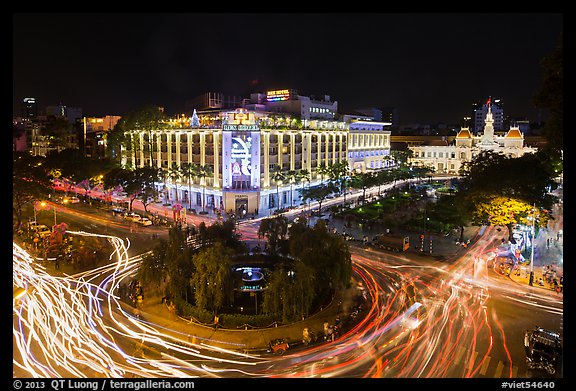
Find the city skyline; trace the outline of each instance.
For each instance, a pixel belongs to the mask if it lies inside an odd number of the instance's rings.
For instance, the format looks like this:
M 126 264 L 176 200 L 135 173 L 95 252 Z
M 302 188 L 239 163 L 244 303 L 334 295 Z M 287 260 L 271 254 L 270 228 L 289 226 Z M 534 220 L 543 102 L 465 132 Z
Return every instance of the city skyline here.
M 491 96 L 503 99 L 507 115 L 537 120 L 538 111 L 532 105 L 533 95 L 543 82 L 542 59 L 551 53 L 558 44 L 563 27 L 562 13 L 486 14 L 233 14 L 115 14 L 21 13 L 13 15 L 13 111 L 17 117 L 23 97 L 36 97 L 41 107 L 60 103 L 83 109 L 84 115 L 121 115 L 147 104 L 154 104 L 165 107 L 168 113 L 183 112 L 185 101 L 209 91 L 244 97 L 254 92 L 286 88 L 296 89 L 300 95 L 329 96 L 338 103 L 339 113 L 345 113 L 365 107 L 394 107 L 399 109 L 401 123 L 457 123 L 472 110 L 472 103 Z

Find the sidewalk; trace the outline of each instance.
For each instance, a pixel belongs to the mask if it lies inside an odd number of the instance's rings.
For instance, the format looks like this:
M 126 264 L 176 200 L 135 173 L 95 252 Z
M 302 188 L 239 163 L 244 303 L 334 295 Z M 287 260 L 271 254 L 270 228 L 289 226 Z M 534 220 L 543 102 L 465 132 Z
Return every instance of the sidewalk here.
M 270 341 L 279 338 L 284 338 L 293 346 L 302 343 L 302 330 L 307 327 L 315 333 L 320 334 L 325 320 L 333 326 L 335 318 L 339 315 L 343 317 L 347 309 L 351 308 L 356 294 L 355 286 L 348 289 L 341 295 L 335 297 L 327 307 L 304 320 L 286 325 L 262 329 L 233 329 L 217 328 L 195 323 L 177 315 L 161 302 L 161 297 L 146 298 L 139 312 L 144 320 L 149 321 L 161 327 L 165 327 L 165 332 L 189 343 L 198 344 L 207 344 L 213 346 L 245 352 L 252 352 L 265 351 Z M 123 308 L 128 312 L 134 313 L 139 311 L 123 302 Z

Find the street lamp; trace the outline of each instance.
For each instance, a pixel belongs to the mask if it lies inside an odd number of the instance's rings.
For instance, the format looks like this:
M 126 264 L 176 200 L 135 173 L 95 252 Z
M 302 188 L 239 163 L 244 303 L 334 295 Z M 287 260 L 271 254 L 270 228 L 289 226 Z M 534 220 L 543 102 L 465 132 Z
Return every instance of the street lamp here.
M 54 226 L 58 225 L 57 224 L 56 214 L 56 210 L 55 206 L 53 206 L 54 218 Z M 45 208 L 47 204 L 46 201 L 42 201 L 40 204 L 40 205 L 44 210 L 44 206 Z M 36 216 L 35 219 L 36 221 Z
M 530 266 L 530 270 L 529 285 L 533 287 L 534 275 L 534 260 L 535 232 L 535 207 L 533 210 L 531 233 L 532 233 L 531 244 L 531 251 Z

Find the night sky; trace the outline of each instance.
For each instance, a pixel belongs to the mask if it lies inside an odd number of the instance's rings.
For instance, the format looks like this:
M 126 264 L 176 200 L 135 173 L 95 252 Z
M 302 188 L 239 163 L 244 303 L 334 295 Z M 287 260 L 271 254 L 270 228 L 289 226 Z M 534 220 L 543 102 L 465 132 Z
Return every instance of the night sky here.
M 20 115 L 20 102 L 25 97 L 36 97 L 41 107 L 59 103 L 82 108 L 84 116 L 121 115 L 150 103 L 163 106 L 169 114 L 181 112 L 186 101 L 208 91 L 246 97 L 252 92 L 290 88 L 302 95 L 329 96 L 338 102 L 340 112 L 349 112 L 357 108 L 393 106 L 399 109 L 401 123 L 458 123 L 469 113 L 473 102 L 491 96 L 503 100 L 507 115 L 537 120 L 537 113 L 532 104 L 533 95 L 543 82 L 542 59 L 555 49 L 563 27 L 563 15 L 558 13 L 380 14 L 338 13 L 287 14 L 197 13 L 179 14 L 17 13 L 13 15 L 13 115 Z

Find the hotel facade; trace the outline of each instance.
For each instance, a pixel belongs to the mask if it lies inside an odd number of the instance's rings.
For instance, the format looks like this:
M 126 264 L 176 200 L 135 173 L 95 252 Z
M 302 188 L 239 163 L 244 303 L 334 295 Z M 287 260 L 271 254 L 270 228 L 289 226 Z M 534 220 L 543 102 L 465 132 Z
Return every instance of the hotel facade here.
M 391 166 L 390 153 L 390 131 L 385 129 L 388 123 L 365 121 L 346 122 L 326 119 L 301 119 L 293 115 L 265 112 L 241 108 L 194 114 L 189 118 L 182 117 L 171 120 L 168 128 L 144 131 L 136 129 L 126 132 L 127 142 L 122 153 L 122 165 L 134 168 L 148 166 L 162 168 L 167 174 L 173 166 L 181 167 L 188 163 L 209 167 L 210 176 L 201 178 L 186 178 L 173 180 L 168 177 L 159 187 L 167 186 L 168 201 L 181 203 L 185 207 L 190 205 L 197 210 L 217 210 L 247 214 L 268 215 L 278 208 L 301 205 L 302 199 L 299 191 L 302 187 L 319 184 L 322 180 L 318 169 L 344 160 L 348 161 L 350 170 L 363 171 L 381 169 Z M 310 179 L 297 182 L 293 180 L 274 181 L 274 173 L 279 168 L 286 177 L 289 172 L 307 170 Z

